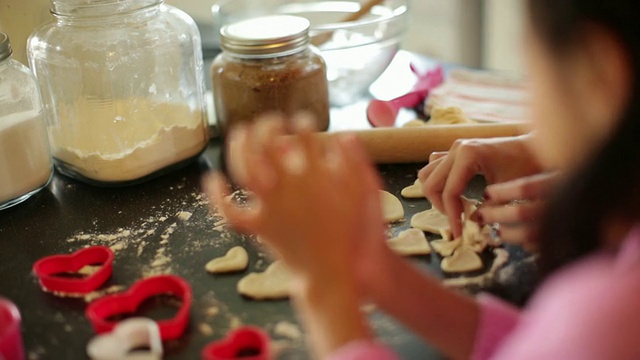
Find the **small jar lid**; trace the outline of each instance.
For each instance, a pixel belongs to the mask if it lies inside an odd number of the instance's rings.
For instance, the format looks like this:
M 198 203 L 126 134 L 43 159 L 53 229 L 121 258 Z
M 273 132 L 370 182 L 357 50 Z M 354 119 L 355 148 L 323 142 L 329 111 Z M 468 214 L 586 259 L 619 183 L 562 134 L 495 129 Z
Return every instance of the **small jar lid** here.
M 309 42 L 309 34 L 310 22 L 306 18 L 288 15 L 275 15 L 249 19 L 223 26 L 220 32 L 222 49 L 236 54 L 259 57 L 269 57 L 275 55 L 283 56 L 295 53 L 305 48 Z
M 0 32 L 0 61 L 4 60 L 8 58 L 12 55 L 12 50 L 9 37 L 4 33 Z

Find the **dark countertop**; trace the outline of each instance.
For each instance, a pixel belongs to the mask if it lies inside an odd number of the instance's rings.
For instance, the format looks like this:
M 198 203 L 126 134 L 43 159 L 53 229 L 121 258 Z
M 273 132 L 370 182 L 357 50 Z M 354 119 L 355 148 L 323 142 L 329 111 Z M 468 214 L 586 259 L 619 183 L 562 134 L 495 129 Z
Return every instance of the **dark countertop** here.
M 283 339 L 273 335 L 273 328 L 280 320 L 296 323 L 289 301 L 256 302 L 242 298 L 235 290 L 236 283 L 246 273 L 229 275 L 209 275 L 203 267 L 212 258 L 223 255 L 232 246 L 240 244 L 246 246 L 250 254 L 250 270 L 264 270 L 269 262 L 264 252 L 248 237 L 235 234 L 219 224 L 220 216 L 210 212 L 201 192 L 201 177 L 207 170 L 220 166 L 220 148 L 215 140 L 198 160 L 185 168 L 140 185 L 123 188 L 97 188 L 80 183 L 60 175 L 55 176 L 50 186 L 23 203 L 0 213 L 0 294 L 14 301 L 22 312 L 24 342 L 30 358 L 47 359 L 85 359 L 85 345 L 94 333 L 84 315 L 85 299 L 60 298 L 42 291 L 31 271 L 34 262 L 44 256 L 60 253 L 69 253 L 89 244 L 102 244 L 114 247 L 116 255 L 113 276 L 103 288 L 115 285 L 129 286 L 141 277 L 156 273 L 169 272 L 182 276 L 192 284 L 194 295 L 190 324 L 185 336 L 179 340 L 164 344 L 168 359 L 197 358 L 202 347 L 210 341 L 221 337 L 235 324 L 254 324 L 266 329 L 287 348 L 280 358 L 293 359 L 306 358 L 302 339 Z M 371 315 L 373 326 L 385 341 L 389 343 L 407 359 L 440 358 L 430 348 L 383 314 L 376 312 Z M 402 188 L 412 183 L 421 164 L 380 166 L 386 189 L 397 196 Z M 161 298 L 146 303 L 137 314 L 158 317 L 166 316 L 174 310 Z M 427 200 L 403 200 L 407 220 L 412 214 L 429 207 Z M 413 260 L 439 277 L 438 259 L 434 255 Z M 482 181 L 473 181 L 468 195 L 479 197 L 482 190 Z M 408 220 L 392 226 L 395 233 L 408 227 Z M 177 216 L 181 211 L 193 214 L 188 220 L 182 220 Z M 212 308 L 217 308 L 219 314 L 211 316 Z
M 197 359 L 202 348 L 210 341 L 223 337 L 230 328 L 239 324 L 252 324 L 264 327 L 283 349 L 280 359 L 307 359 L 303 338 L 289 339 L 273 335 L 274 325 L 280 321 L 297 323 L 289 301 L 256 302 L 242 298 L 235 290 L 237 281 L 249 271 L 264 270 L 270 261 L 253 239 L 233 233 L 222 224 L 220 215 L 211 213 L 201 191 L 201 176 L 209 170 L 220 167 L 220 142 L 214 139 L 205 152 L 190 165 L 159 178 L 136 186 L 120 188 L 99 188 L 86 185 L 57 174 L 48 187 L 23 203 L 0 212 L 0 295 L 15 302 L 23 315 L 22 327 L 25 346 L 29 359 L 86 359 L 85 346 L 94 333 L 84 314 L 87 303 L 84 299 L 62 298 L 43 292 L 31 272 L 32 264 L 42 257 L 54 254 L 69 253 L 91 244 L 111 245 L 116 254 L 113 276 L 102 289 L 116 286 L 127 287 L 142 277 L 158 273 L 174 273 L 190 281 L 194 296 L 189 327 L 181 339 L 164 344 L 167 359 Z M 386 316 L 376 311 L 371 314 L 371 323 L 382 339 L 394 347 L 405 359 L 436 359 L 441 357 L 420 340 Z M 250 253 L 250 265 L 246 273 L 227 275 L 210 275 L 204 269 L 204 264 L 236 245 L 244 245 Z M 398 196 L 402 188 L 412 183 L 421 164 L 381 166 L 380 171 L 387 190 Z M 145 303 L 136 314 L 159 318 L 170 316 L 175 310 L 170 299 L 159 297 Z M 514 301 L 521 301 L 527 288 L 522 281 L 514 280 L 495 291 Z M 411 259 L 440 278 L 439 259 L 434 255 Z M 349 119 L 355 115 L 363 116 L 361 103 L 350 107 L 332 110 L 332 118 Z M 407 219 L 413 214 L 429 207 L 427 200 L 402 200 Z M 479 197 L 484 184 L 479 179 L 471 183 L 468 196 Z M 393 234 L 409 227 L 408 220 L 393 225 Z M 514 260 L 524 257 L 519 249 L 510 249 Z M 180 220 L 180 212 L 192 214 L 188 220 Z M 411 58 L 405 55 L 403 69 Z M 392 72 L 387 81 L 396 79 Z

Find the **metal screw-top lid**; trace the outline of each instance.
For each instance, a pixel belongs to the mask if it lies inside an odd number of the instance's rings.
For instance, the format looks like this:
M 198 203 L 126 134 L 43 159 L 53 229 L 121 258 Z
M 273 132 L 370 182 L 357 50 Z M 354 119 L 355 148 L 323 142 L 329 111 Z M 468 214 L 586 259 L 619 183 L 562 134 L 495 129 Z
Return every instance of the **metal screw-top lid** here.
M 9 37 L 4 33 L 0 32 L 0 61 L 4 60 L 8 58 L 12 55 L 12 50 Z
M 236 54 L 260 58 L 271 57 L 275 55 L 282 56 L 293 54 L 307 47 L 309 40 L 309 34 L 310 22 L 306 18 L 287 15 L 274 15 L 245 20 L 224 26 L 221 30 L 221 46 L 223 50 Z

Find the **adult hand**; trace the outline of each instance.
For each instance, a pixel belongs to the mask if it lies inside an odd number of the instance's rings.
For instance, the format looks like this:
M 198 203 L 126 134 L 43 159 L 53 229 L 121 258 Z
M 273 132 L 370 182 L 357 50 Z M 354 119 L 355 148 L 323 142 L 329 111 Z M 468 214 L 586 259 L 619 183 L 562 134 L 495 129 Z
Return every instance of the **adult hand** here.
M 557 172 L 534 175 L 502 183 L 487 186 L 485 190 L 485 199 L 483 203 L 475 214 L 476 218 L 480 223 L 497 224 L 500 238 L 506 242 L 522 245 L 526 249 L 530 251 L 537 251 L 537 224 L 551 190 L 559 178 Z
M 483 175 L 489 184 L 499 183 L 534 174 L 539 173 L 543 170 L 529 149 L 528 142 L 531 134 L 515 137 L 484 139 L 468 139 L 456 141 L 448 153 L 433 153 L 430 159 L 430 163 L 419 172 L 418 176 L 423 185 L 423 189 L 426 196 L 437 209 L 447 215 L 450 219 L 452 232 L 455 237 L 462 235 L 461 216 L 463 208 L 460 198 L 470 180 L 477 174 Z

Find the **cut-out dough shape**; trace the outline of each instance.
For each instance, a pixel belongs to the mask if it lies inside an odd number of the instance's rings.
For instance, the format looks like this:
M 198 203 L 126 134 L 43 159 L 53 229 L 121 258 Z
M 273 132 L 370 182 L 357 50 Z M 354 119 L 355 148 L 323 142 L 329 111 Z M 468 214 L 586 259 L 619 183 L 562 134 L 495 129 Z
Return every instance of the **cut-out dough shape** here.
M 447 216 L 441 213 L 437 209 L 433 208 L 428 210 L 420 212 L 414 215 L 411 219 L 411 227 L 425 231 L 435 234 L 440 234 L 442 230 L 447 230 L 450 228 L 449 223 Z
M 413 119 L 415 120 L 411 120 L 405 123 L 402 127 L 408 128 L 417 127 L 421 127 L 426 125 L 426 122 L 419 119 Z
M 432 241 L 430 245 L 436 253 L 444 257 L 448 257 L 452 255 L 455 251 L 457 249 L 461 246 L 461 240 L 462 239 L 458 238 L 454 240 L 440 239 Z
M 478 255 L 472 248 L 465 246 L 461 246 L 454 252 L 452 256 L 443 258 L 440 265 L 443 271 L 451 273 L 468 272 L 481 269 L 483 265 L 481 259 Z
M 208 262 L 205 267 L 206 271 L 213 273 L 226 273 L 242 271 L 247 268 L 249 260 L 247 251 L 241 246 L 237 246 L 230 249 L 224 256 L 216 258 Z
M 391 193 L 380 190 L 380 196 L 383 215 L 386 222 L 390 223 L 399 221 L 404 218 L 404 209 L 399 199 Z
M 402 256 L 427 255 L 431 253 L 431 248 L 423 231 L 416 229 L 409 229 L 399 233 L 398 236 L 387 241 L 387 245 L 396 253 Z
M 470 277 L 460 277 L 445 279 L 444 278 L 443 283 L 445 286 L 459 288 L 470 286 L 478 286 L 485 287 L 489 285 L 494 279 L 497 271 L 508 262 L 509 257 L 509 253 L 505 250 L 501 248 L 497 248 L 493 250 L 495 258 L 491 267 L 487 273 L 481 275 Z
M 405 198 L 424 198 L 425 196 L 423 190 L 422 184 L 418 178 L 413 184 L 409 186 L 404 188 L 401 192 L 401 196 Z
M 291 274 L 288 268 L 280 261 L 274 261 L 263 273 L 253 273 L 249 274 L 240 280 L 237 285 L 237 291 L 242 295 L 258 300 L 272 300 L 289 298 L 290 289 Z

